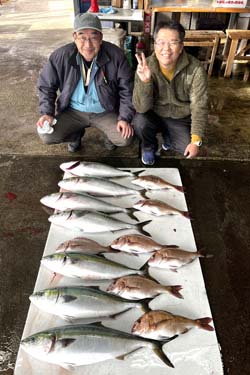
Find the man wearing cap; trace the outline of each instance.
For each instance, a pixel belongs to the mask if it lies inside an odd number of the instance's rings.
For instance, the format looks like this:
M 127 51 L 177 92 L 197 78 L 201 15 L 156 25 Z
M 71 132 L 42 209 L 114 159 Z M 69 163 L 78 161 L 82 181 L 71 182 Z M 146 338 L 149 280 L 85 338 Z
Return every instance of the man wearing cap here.
M 48 62 L 43 69 L 38 81 L 39 104 L 41 116 L 37 123 L 40 138 L 47 144 L 55 144 L 68 142 L 68 150 L 72 153 L 81 149 L 81 140 L 87 127 L 94 127 L 102 131 L 105 135 L 105 147 L 110 150 L 118 146 L 126 146 L 131 143 L 134 133 L 131 124 L 134 113 L 132 102 L 133 80 L 133 75 L 123 51 L 113 44 L 102 40 L 102 27 L 98 16 L 88 13 L 76 15 L 74 22 L 73 42 L 57 49 L 51 55 Z M 42 134 L 41 130 L 45 122 L 52 124 L 56 117 L 57 122 L 52 133 Z

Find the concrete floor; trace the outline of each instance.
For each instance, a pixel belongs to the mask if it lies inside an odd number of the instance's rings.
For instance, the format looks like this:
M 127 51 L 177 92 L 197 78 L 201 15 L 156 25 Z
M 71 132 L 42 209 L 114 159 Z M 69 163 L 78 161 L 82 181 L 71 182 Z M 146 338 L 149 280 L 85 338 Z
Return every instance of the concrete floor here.
M 38 74 L 48 55 L 53 49 L 71 39 L 70 0 L 35 2 L 28 0 L 10 0 L 0 7 L 0 60 L 1 82 L 0 101 L 1 105 L 0 118 L 0 189 L 1 193 L 0 244 L 0 374 L 13 375 L 15 360 L 29 305 L 28 296 L 32 293 L 49 228 L 46 213 L 42 210 L 39 200 L 42 196 L 57 190 L 57 183 L 61 175 L 58 167 L 60 163 L 74 159 L 96 160 L 120 167 L 141 167 L 138 158 L 138 143 L 126 149 L 109 152 L 103 149 L 103 138 L 98 132 L 87 131 L 84 149 L 72 158 L 68 153 L 65 145 L 46 146 L 41 144 L 37 136 L 35 124 L 38 114 L 35 86 Z M 187 203 L 193 219 L 192 224 L 198 248 L 214 254 L 213 258 L 201 261 L 205 282 L 224 363 L 225 374 L 236 375 L 249 375 L 250 361 L 249 295 L 250 287 L 249 235 L 250 212 L 250 139 L 249 116 L 250 85 L 237 78 L 228 80 L 216 76 L 209 80 L 210 100 L 210 115 L 205 144 L 201 155 L 195 160 L 187 160 L 180 156 L 165 153 L 155 167 L 178 167 L 186 190 Z M 54 10 L 60 5 L 61 9 Z

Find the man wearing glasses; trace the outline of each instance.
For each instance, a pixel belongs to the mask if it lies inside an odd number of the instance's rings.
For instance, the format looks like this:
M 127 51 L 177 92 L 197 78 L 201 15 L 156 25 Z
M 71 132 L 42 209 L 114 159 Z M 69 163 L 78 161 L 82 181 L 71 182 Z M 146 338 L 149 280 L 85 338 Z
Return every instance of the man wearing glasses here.
M 38 81 L 39 103 L 41 116 L 37 123 L 37 129 L 40 137 L 44 143 L 49 144 L 68 142 L 68 149 L 71 153 L 81 149 L 81 140 L 87 127 L 94 127 L 102 131 L 105 135 L 105 147 L 110 150 L 118 146 L 127 146 L 133 138 L 133 130 L 131 123 L 134 113 L 132 102 L 133 80 L 133 75 L 123 51 L 113 44 L 102 40 L 102 26 L 98 17 L 89 13 L 76 15 L 74 22 L 73 42 L 62 47 L 53 52 L 41 73 Z M 52 125 L 56 122 L 56 125 L 44 131 L 45 125 Z
M 137 112 L 133 121 L 135 132 L 141 142 L 141 154 L 142 162 L 146 165 L 153 165 L 155 161 L 155 155 L 158 149 L 157 133 L 161 132 L 163 140 L 162 145 L 163 151 L 172 150 L 182 154 L 188 158 L 193 158 L 198 155 L 201 144 L 205 126 L 207 122 L 207 75 L 199 60 L 185 52 L 183 48 L 183 43 L 185 35 L 185 30 L 179 23 L 172 21 L 159 23 L 156 27 L 154 34 L 154 53 L 146 59 L 144 54 L 136 55 L 138 63 L 135 79 L 133 98 L 133 103 Z

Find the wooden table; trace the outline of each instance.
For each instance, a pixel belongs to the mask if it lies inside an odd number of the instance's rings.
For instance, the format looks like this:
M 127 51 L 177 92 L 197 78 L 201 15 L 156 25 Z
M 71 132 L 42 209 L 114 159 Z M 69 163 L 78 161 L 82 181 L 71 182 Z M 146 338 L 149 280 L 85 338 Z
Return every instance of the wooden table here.
M 190 0 L 180 0 L 172 1 L 174 0 L 155 1 L 153 0 L 151 5 L 152 15 L 152 20 L 151 29 L 153 34 L 155 22 L 155 18 L 157 13 L 163 12 L 167 12 L 174 13 L 174 19 L 179 21 L 181 13 L 227 13 L 231 14 L 229 23 L 227 28 L 234 28 L 236 18 L 239 13 L 250 13 L 250 7 L 240 8 L 233 7 L 229 8 L 223 7 L 215 7 L 211 5 L 211 1 L 207 0 L 198 0 L 194 1 Z

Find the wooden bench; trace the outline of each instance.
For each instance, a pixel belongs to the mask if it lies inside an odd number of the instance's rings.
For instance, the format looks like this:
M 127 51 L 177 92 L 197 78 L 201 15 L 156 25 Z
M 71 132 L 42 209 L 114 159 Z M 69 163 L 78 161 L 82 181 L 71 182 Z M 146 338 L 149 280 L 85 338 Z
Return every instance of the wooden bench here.
M 226 31 L 227 39 L 230 43 L 230 47 L 227 57 L 226 55 L 226 59 L 221 66 L 226 65 L 224 75 L 224 77 L 230 77 L 232 72 L 233 65 L 236 61 L 238 63 L 243 63 L 247 64 L 250 60 L 250 41 L 249 43 L 250 37 L 250 30 L 235 30 L 227 29 Z M 246 65 L 245 73 L 242 81 L 247 81 L 249 74 L 249 69 Z
M 212 74 L 215 59 L 222 37 L 223 39 L 227 36 L 223 31 L 209 30 L 186 30 L 186 33 L 184 41 L 184 46 L 195 47 L 207 47 L 207 52 L 204 62 L 206 70 L 208 67 L 208 76 L 210 77 Z

